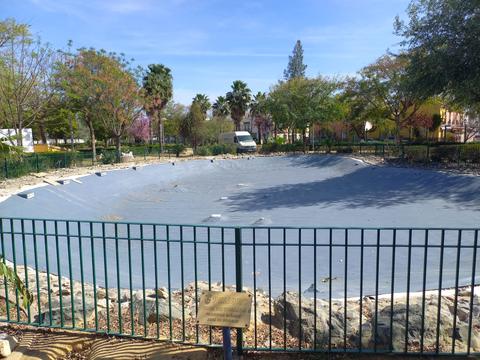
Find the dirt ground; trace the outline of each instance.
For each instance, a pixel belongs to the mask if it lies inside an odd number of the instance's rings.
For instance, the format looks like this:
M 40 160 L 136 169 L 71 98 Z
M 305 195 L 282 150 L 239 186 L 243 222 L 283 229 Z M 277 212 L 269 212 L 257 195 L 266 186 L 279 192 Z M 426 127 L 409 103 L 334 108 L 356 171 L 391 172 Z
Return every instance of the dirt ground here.
M 12 360 L 52 360 L 56 359 L 73 360 L 145 359 L 206 360 L 223 359 L 222 349 L 209 349 L 201 347 L 174 344 L 167 342 L 123 338 L 52 329 L 40 329 L 22 326 L 6 325 L 0 327 L 0 332 L 6 332 L 16 337 L 20 344 L 7 359 Z M 465 357 L 444 356 L 438 357 L 426 356 L 428 357 L 393 355 L 358 354 L 315 354 L 246 352 L 242 359 L 278 359 L 282 360 L 299 359 L 320 359 L 343 360 L 358 359 L 362 360 L 399 359 L 411 360 L 420 359 L 465 359 Z

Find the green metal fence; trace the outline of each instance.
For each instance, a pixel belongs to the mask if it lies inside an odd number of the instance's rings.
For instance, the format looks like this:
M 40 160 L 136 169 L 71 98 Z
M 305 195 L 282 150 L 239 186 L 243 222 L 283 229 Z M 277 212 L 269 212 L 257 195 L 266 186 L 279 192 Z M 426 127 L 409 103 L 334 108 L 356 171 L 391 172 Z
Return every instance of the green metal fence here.
M 379 156 L 386 159 L 399 158 L 414 163 L 440 163 L 460 167 L 458 166 L 480 167 L 480 144 L 454 144 L 448 145 L 440 144 L 424 145 L 404 145 L 359 143 L 357 144 L 337 144 L 328 146 L 324 145 L 317 146 L 313 149 L 317 153 L 333 153 L 371 155 Z M 53 169 L 91 166 L 95 163 L 92 159 L 92 153 L 88 151 L 80 151 L 78 152 L 48 153 L 41 153 L 11 157 L 0 158 L 0 179 L 15 178 L 32 173 L 36 173 Z M 154 157 L 166 156 L 170 157 L 175 156 L 183 149 L 182 145 L 169 144 L 161 154 L 159 146 L 133 146 L 125 148 L 138 159 L 150 159 Z M 111 164 L 119 161 L 115 150 L 99 150 L 97 163 Z M 286 144 L 275 147 L 266 147 L 267 152 L 303 152 L 303 146 Z
M 480 306 L 476 284 L 479 279 L 477 267 L 478 229 L 465 229 L 282 227 L 245 227 L 32 219 L 0 218 L 0 246 L 6 263 L 14 268 L 33 294 L 35 300 L 25 309 L 21 309 L 18 292 L 3 280 L 0 290 L 4 299 L 0 307 L 0 321 L 44 327 L 72 329 L 123 336 L 158 339 L 196 345 L 219 346 L 221 342 L 221 329 L 198 325 L 196 318 L 202 290 L 249 291 L 253 297 L 251 325 L 245 331 L 237 330 L 233 337 L 237 350 L 316 352 L 359 352 L 425 354 L 480 354 Z

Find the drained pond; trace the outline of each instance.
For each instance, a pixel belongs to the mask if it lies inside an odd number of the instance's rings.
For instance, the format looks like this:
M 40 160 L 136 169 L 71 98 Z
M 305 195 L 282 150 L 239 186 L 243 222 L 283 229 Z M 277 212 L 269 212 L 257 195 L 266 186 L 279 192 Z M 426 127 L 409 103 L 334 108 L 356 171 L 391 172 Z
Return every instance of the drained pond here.
M 13 196 L 0 204 L 3 252 L 8 259 L 54 273 L 102 286 L 139 289 L 161 287 L 179 289 L 194 281 L 208 281 L 212 283 L 235 284 L 240 239 L 243 285 L 277 296 L 287 290 L 299 292 L 308 297 L 353 297 L 443 288 L 472 284 L 473 250 L 477 242 L 480 204 L 480 178 L 428 170 L 369 165 L 351 158 L 335 156 L 246 157 L 235 160 L 200 160 L 170 163 L 108 172 L 105 176 L 91 175 L 65 185 L 38 187 L 32 200 Z

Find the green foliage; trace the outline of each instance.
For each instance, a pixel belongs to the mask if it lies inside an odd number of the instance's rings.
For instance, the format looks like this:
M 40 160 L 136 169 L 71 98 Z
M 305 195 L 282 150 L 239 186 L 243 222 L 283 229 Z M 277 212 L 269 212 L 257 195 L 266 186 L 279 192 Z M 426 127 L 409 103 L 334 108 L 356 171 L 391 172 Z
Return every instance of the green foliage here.
M 245 82 L 238 80 L 233 82 L 231 87 L 231 91 L 228 92 L 225 97 L 229 107 L 231 116 L 235 124 L 235 129 L 238 130 L 240 129 L 240 124 L 247 110 L 251 100 L 251 91 Z
M 180 125 L 180 133 L 182 137 L 192 145 L 195 150 L 202 141 L 203 139 L 203 130 L 206 116 L 202 109 L 200 104 L 196 102 L 192 102 L 189 113 L 185 116 L 183 118 Z
M 233 122 L 223 117 L 214 117 L 209 120 L 204 122 L 202 130 L 202 142 L 211 144 L 218 143 L 220 134 L 233 131 L 234 127 Z
M 0 21 L 0 49 L 4 46 L 9 42 L 19 37 L 30 36 L 29 26 L 25 24 L 18 23 L 12 18 L 7 18 L 6 20 Z
M 304 151 L 304 146 L 303 142 L 296 142 L 292 144 L 281 143 L 276 141 L 272 141 L 262 145 L 261 150 L 262 153 L 288 152 L 299 152 Z
M 173 77 L 169 68 L 161 64 L 149 64 L 147 72 L 143 78 L 144 107 L 151 121 L 150 126 L 152 127 L 157 126 L 157 138 L 159 139 L 159 143 L 163 143 L 163 137 L 161 131 L 163 121 L 161 116 L 161 112 L 172 98 L 173 96 Z
M 33 302 L 33 297 L 32 293 L 28 290 L 23 282 L 14 270 L 6 265 L 4 261 L 3 256 L 0 255 L 0 276 L 6 279 L 7 283 L 14 287 L 22 298 L 24 308 L 29 307 L 27 306 Z
M 434 114 L 432 117 L 432 125 L 429 130 L 433 131 L 437 130 L 440 126 L 442 124 L 443 120 L 440 114 Z
M 215 102 L 212 106 L 213 110 L 213 116 L 216 117 L 227 117 L 230 113 L 229 105 L 226 98 L 223 96 L 219 96 Z
M 193 98 L 192 103 L 198 104 L 202 112 L 206 115 L 207 111 L 211 108 L 211 104 L 209 99 L 207 95 L 203 94 L 198 94 Z
M 409 22 L 402 22 L 397 17 L 395 26 L 397 34 L 404 37 L 403 45 L 409 52 L 410 63 L 408 67 L 408 75 L 412 80 L 412 87 L 417 91 L 431 96 L 441 94 L 467 108 L 480 107 L 480 93 L 477 88 L 480 80 L 480 24 L 479 0 L 412 0 L 408 8 Z
M 276 124 L 281 129 L 289 128 L 292 129 L 299 129 L 303 131 L 314 124 L 324 124 L 329 123 L 342 117 L 342 106 L 336 94 L 339 84 L 335 81 L 320 77 L 311 79 L 298 77 L 285 82 L 281 82 L 271 89 L 268 100 L 268 109 Z
M 157 113 L 163 109 L 173 96 L 173 77 L 169 68 L 161 64 L 149 64 L 147 72 L 143 78 L 143 87 L 145 94 L 145 107 L 149 113 Z
M 284 70 L 284 79 L 288 81 L 289 80 L 299 77 L 305 77 L 305 71 L 307 67 L 303 62 L 303 48 L 300 40 L 297 40 L 295 45 L 291 56 L 289 56 L 289 60 L 288 64 L 287 69 Z
M 235 145 L 231 144 L 215 144 L 213 145 L 206 145 L 197 147 L 196 154 L 196 155 L 201 156 L 210 156 L 214 155 L 231 154 L 236 154 L 236 149 Z
M 402 54 L 398 56 L 388 55 L 381 56 L 376 62 L 367 66 L 360 71 L 361 78 L 356 86 L 358 95 L 362 97 L 364 102 L 370 104 L 374 113 L 381 116 L 383 114 L 390 120 L 395 122 L 396 128 L 395 132 L 397 143 L 400 143 L 400 130 L 408 124 L 419 109 L 426 96 L 421 95 L 417 92 L 412 90 L 411 84 L 411 80 L 407 74 L 407 68 L 409 61 L 406 55 Z

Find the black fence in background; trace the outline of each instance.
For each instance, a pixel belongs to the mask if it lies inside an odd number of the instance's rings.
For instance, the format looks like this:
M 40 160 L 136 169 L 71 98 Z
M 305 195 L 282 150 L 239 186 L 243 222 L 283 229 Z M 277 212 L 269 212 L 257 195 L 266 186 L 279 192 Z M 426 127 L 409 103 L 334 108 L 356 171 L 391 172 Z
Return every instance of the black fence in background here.
M 423 164 L 436 163 L 446 164 L 450 166 L 459 167 L 467 166 L 472 167 L 480 167 L 480 144 L 454 144 L 406 145 L 358 143 L 354 144 L 319 145 L 305 149 L 310 152 L 319 153 L 375 155 L 388 159 L 399 159 L 413 163 L 419 163 Z M 90 151 L 61 152 L 27 154 L 9 157 L 0 157 L 0 179 L 15 178 L 32 173 L 36 173 L 54 169 L 91 166 L 97 164 L 111 164 L 121 161 L 115 150 L 98 150 L 95 162 Z M 165 156 L 170 157 L 179 156 L 184 147 L 180 145 L 165 146 L 163 154 L 158 146 L 133 146 L 125 148 L 125 152 L 131 152 L 135 158 L 145 160 Z M 259 148 L 259 153 L 274 153 L 278 152 L 295 153 L 303 153 L 303 144 L 268 144 Z M 224 153 L 231 153 L 231 149 L 217 145 L 210 147 L 199 147 L 196 155 L 218 155 Z

